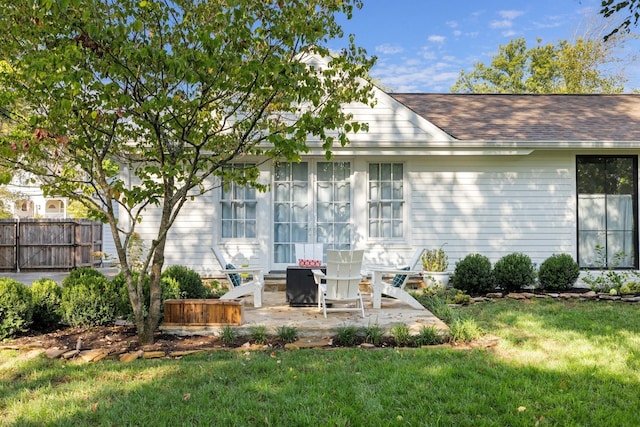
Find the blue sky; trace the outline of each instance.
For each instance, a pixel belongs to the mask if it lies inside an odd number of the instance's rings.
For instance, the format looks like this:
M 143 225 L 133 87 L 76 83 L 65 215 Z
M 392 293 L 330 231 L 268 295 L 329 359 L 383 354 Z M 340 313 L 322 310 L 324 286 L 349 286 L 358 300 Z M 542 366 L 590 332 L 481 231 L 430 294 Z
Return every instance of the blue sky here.
M 395 92 L 447 92 L 455 82 L 461 70 L 471 70 L 476 62 L 489 63 L 492 56 L 497 53 L 499 45 L 504 45 L 514 38 L 525 37 L 529 48 L 535 46 L 538 38 L 542 39 L 542 44 L 556 44 L 558 40 L 573 40 L 588 33 L 602 33 L 602 23 L 612 25 L 612 21 L 605 21 L 598 13 L 601 0 L 534 0 L 528 1 L 506 0 L 365 0 L 363 8 L 355 11 L 352 20 L 340 20 L 346 34 L 355 33 L 356 44 L 365 48 L 369 54 L 377 56 L 378 60 L 371 73 L 385 87 Z M 631 62 L 626 58 L 625 74 L 628 79 L 627 88 L 640 88 L 640 61 Z M 627 44 L 617 55 L 623 58 L 640 54 L 640 41 L 636 40 Z

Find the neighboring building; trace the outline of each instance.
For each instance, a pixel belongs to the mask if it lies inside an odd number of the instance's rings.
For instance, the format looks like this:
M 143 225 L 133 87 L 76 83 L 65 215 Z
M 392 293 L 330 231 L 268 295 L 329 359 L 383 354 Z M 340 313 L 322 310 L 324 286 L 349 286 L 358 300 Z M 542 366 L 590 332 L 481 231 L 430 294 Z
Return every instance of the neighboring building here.
M 34 185 L 31 177 L 25 173 L 16 174 L 7 188 L 11 193 L 15 194 L 18 198 L 12 205 L 12 213 L 15 218 L 51 218 L 62 219 L 67 218 L 67 211 L 68 199 L 61 197 L 45 197 L 41 189 L 38 185 Z
M 45 197 L 43 192 L 39 185 L 35 184 L 32 176 L 24 172 L 15 174 L 10 184 L 7 185 L 7 190 L 16 195 L 17 199 L 12 205 L 12 213 L 14 218 L 21 219 L 65 219 L 69 218 L 67 210 L 69 200 L 65 197 Z M 112 234 L 110 228 L 105 224 L 102 231 L 103 235 L 102 246 L 102 251 L 106 256 L 109 262 L 116 258 L 115 246 Z
M 209 249 L 214 243 L 221 247 L 230 262 L 262 266 L 267 271 L 280 271 L 295 262 L 294 244 L 298 242 L 320 242 L 327 248 L 365 248 L 365 265 L 389 265 L 408 260 L 416 247 L 445 247 L 453 269 L 456 261 L 471 253 L 482 253 L 494 262 L 508 253 L 523 252 L 538 264 L 554 253 L 569 253 L 585 267 L 596 265 L 595 245 L 603 244 L 610 261 L 623 250 L 622 267 L 638 269 L 638 157 L 640 153 L 640 95 L 529 95 L 387 94 L 377 89 L 377 106 L 372 109 L 363 105 L 348 105 L 356 120 L 369 122 L 369 132 L 350 135 L 350 145 L 334 148 L 334 159 L 328 162 L 318 141 L 310 141 L 311 151 L 298 163 L 266 163 L 260 167 L 262 183 L 272 186 L 267 194 L 236 186 L 207 193 L 188 202 L 169 234 L 165 265 L 183 264 L 205 275 L 217 275 L 219 268 Z M 138 229 L 143 239 L 149 239 L 157 218 L 148 214 Z

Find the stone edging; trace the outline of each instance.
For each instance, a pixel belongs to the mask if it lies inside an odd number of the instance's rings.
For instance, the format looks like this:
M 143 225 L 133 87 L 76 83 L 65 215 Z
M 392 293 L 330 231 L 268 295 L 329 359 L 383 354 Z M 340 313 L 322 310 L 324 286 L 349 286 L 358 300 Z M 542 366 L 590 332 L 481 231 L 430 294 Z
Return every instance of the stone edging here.
M 485 296 L 472 298 L 472 302 L 481 302 L 494 299 L 508 298 L 517 300 L 530 299 L 553 299 L 568 300 L 591 301 L 613 301 L 631 303 L 636 303 L 640 302 L 640 295 L 614 295 L 607 293 L 598 293 L 594 291 L 582 292 L 554 293 L 553 292 L 541 294 L 530 292 L 514 292 L 505 294 L 498 292 L 485 294 Z

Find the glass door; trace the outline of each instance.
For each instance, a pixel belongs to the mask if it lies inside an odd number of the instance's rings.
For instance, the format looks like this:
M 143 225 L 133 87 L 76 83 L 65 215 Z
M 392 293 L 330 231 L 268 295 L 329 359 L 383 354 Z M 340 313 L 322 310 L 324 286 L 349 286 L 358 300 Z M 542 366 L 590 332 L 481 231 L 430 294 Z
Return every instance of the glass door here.
M 295 243 L 321 243 L 325 249 L 351 249 L 351 162 L 303 162 L 301 163 L 283 163 L 275 165 L 273 189 L 274 205 L 273 268 L 280 271 L 295 263 Z

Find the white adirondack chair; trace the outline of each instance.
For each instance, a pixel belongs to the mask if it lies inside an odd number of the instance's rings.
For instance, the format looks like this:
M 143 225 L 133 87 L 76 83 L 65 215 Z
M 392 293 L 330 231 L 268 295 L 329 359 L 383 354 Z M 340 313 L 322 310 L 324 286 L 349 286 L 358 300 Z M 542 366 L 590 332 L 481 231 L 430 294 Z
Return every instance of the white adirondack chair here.
M 221 271 L 225 273 L 232 287 L 230 291 L 221 296 L 221 299 L 234 299 L 249 295 L 253 295 L 253 299 L 254 307 L 258 308 L 262 307 L 264 284 L 264 275 L 262 269 L 258 268 L 237 268 L 233 265 L 226 262 L 220 248 L 214 245 L 211 249 L 222 269 Z M 245 282 L 241 279 L 244 274 L 249 275 L 249 280 Z
M 408 266 L 401 268 L 395 267 L 375 267 L 371 268 L 372 297 L 373 303 L 373 308 L 379 309 L 381 306 L 382 295 L 386 295 L 395 298 L 408 304 L 412 307 L 419 310 L 423 310 L 426 308 L 421 304 L 407 292 L 404 290 L 410 275 L 420 274 L 422 270 L 419 265 L 424 248 L 418 248 L 410 261 Z
M 312 270 L 318 289 L 318 307 L 323 310 L 324 317 L 327 318 L 327 311 L 360 311 L 363 317 L 365 316 L 363 302 L 359 287 L 362 277 L 361 271 L 364 251 L 362 250 L 343 251 L 327 250 L 326 270 L 326 274 L 318 269 Z

